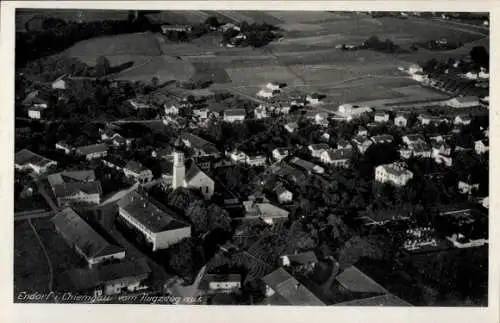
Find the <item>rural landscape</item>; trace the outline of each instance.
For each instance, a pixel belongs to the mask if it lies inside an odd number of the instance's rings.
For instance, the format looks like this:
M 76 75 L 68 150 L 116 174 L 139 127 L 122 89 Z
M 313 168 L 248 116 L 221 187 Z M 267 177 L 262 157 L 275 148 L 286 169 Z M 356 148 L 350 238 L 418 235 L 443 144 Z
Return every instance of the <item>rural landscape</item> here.
M 14 301 L 21 303 L 91 303 L 320 306 L 488 306 L 489 90 L 490 35 L 488 12 L 218 11 L 51 9 L 16 9 L 14 240 Z

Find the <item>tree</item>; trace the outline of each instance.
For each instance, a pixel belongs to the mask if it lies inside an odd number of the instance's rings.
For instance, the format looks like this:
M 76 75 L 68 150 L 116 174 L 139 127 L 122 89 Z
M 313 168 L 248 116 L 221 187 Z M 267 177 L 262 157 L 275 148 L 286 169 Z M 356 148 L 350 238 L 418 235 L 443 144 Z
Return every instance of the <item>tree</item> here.
M 216 28 L 220 26 L 220 24 L 218 20 L 215 16 L 210 16 L 205 20 L 204 24 L 208 25 L 210 27 Z
M 483 46 L 476 46 L 471 49 L 471 50 L 469 54 L 471 59 L 474 63 L 478 64 L 482 67 L 487 68 L 489 68 L 489 55 L 485 47 Z
M 203 251 L 200 245 L 192 238 L 184 238 L 184 239 L 172 246 L 168 251 L 168 266 L 189 282 L 192 282 L 197 273 L 204 263 Z
M 96 75 L 97 77 L 101 77 L 106 75 L 109 73 L 111 66 L 109 60 L 104 56 L 99 56 L 96 61 L 96 68 L 95 66 L 96 71 Z

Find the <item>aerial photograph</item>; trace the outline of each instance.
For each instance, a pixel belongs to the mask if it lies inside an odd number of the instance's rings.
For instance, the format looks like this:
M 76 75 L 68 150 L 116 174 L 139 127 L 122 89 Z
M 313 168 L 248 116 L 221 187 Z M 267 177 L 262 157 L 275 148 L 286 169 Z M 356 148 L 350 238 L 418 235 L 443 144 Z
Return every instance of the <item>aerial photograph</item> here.
M 13 303 L 55 303 L 177 305 L 400 306 L 488 307 L 489 153 L 489 88 L 490 16 L 488 12 L 311 11 L 32 9 L 15 9 L 15 113 L 14 180 Z

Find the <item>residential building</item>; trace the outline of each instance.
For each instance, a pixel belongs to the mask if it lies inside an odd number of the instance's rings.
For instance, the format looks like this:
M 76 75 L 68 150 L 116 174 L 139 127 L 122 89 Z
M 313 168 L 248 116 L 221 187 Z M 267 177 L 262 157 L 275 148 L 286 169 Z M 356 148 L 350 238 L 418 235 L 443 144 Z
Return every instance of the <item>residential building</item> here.
M 474 96 L 467 96 L 465 97 L 456 97 L 447 101 L 447 105 L 451 107 L 458 108 L 464 108 L 475 107 L 480 105 L 479 98 Z
M 199 287 L 199 289 L 208 294 L 221 293 L 232 293 L 237 292 L 241 289 L 242 285 L 242 278 L 240 274 L 216 274 L 206 273 L 201 280 Z
M 167 248 L 172 245 L 183 239 L 191 236 L 191 226 L 177 219 L 173 211 L 164 208 L 160 209 L 151 199 L 135 191 L 133 191 L 118 202 L 118 218 L 123 221 L 129 226 L 141 233 L 150 247 L 154 251 Z
M 353 138 L 352 143 L 357 147 L 358 151 L 362 154 L 364 154 L 369 147 L 374 143 L 366 137 L 358 137 L 360 136 Z
M 227 122 L 240 122 L 244 121 L 246 117 L 246 113 L 245 109 L 228 109 L 223 112 L 223 120 Z
M 337 141 L 337 148 L 340 149 L 351 149 L 353 148 L 352 144 L 348 141 L 341 139 Z
M 290 133 L 291 133 L 295 132 L 298 128 L 299 127 L 297 123 L 295 122 L 290 122 L 292 123 L 288 123 L 284 126 L 285 130 L 286 130 Z
M 298 157 L 293 157 L 290 161 L 290 163 L 304 170 L 309 174 L 315 173 L 319 174 L 323 174 L 325 171 L 323 167 L 302 159 Z
M 435 162 L 439 164 L 443 164 L 448 167 L 451 167 L 453 164 L 453 160 L 451 156 L 449 155 L 439 155 L 435 157 L 434 158 Z
M 255 167 L 264 166 L 266 165 L 267 161 L 267 159 L 265 155 L 247 155 L 246 157 L 246 161 L 245 161 L 247 165 Z
M 148 288 L 143 285 L 145 280 L 149 277 L 151 271 L 145 258 L 130 260 L 126 260 L 116 263 L 104 264 L 98 267 L 90 269 L 74 269 L 68 272 L 68 275 L 72 284 L 71 289 L 81 294 L 89 294 L 93 296 L 105 296 L 118 295 L 124 293 L 132 293 L 141 291 Z
M 53 186 L 52 188 L 58 204 L 60 207 L 73 206 L 79 206 L 98 205 L 100 202 L 102 191 L 100 181 L 94 181 L 90 182 L 68 182 Z
M 69 154 L 73 152 L 75 148 L 68 144 L 63 141 L 60 141 L 55 144 L 55 149 L 58 150 L 62 150 L 65 154 Z
M 283 204 L 284 203 L 288 203 L 292 201 L 293 200 L 293 196 L 292 192 L 287 189 L 286 188 L 282 183 L 278 183 L 274 188 L 273 191 L 279 203 Z
M 245 152 L 237 150 L 233 150 L 232 152 L 228 153 L 227 154 L 232 161 L 239 163 L 246 163 L 248 155 Z
M 402 115 L 398 115 L 394 118 L 394 122 L 395 126 L 400 127 L 406 127 L 408 122 L 408 118 L 406 116 Z
M 479 189 L 479 184 L 477 183 L 475 183 L 469 180 L 465 181 L 466 180 L 462 181 L 459 181 L 458 183 L 458 187 L 459 191 L 463 194 L 469 194 Z
M 392 143 L 394 141 L 394 137 L 391 135 L 385 134 L 381 134 L 383 135 L 379 135 L 373 136 L 370 138 L 373 143 L 376 144 Z
M 454 124 L 457 125 L 469 125 L 471 122 L 471 117 L 466 115 L 457 115 L 454 120 Z
M 52 89 L 65 90 L 66 90 L 68 86 L 67 82 L 68 76 L 68 74 L 63 74 L 54 80 L 51 85 Z
M 479 140 L 474 142 L 475 152 L 478 154 L 483 154 L 489 151 L 489 140 L 487 139 L 482 139 L 484 140 Z
M 132 178 L 133 178 L 138 182 L 142 184 L 150 182 L 153 178 L 153 175 L 151 170 L 145 167 L 140 163 L 136 161 L 132 160 L 127 163 L 123 169 L 125 176 Z
M 426 142 L 423 136 L 419 134 L 409 134 L 402 137 L 402 142 L 408 146 L 409 147 L 414 146 L 412 145 L 419 144 L 426 143 Z
M 431 157 L 434 158 L 439 157 L 437 156 L 442 155 L 449 156 L 451 153 L 451 147 L 445 142 L 436 142 L 432 144 L 432 150 Z
M 279 93 L 279 90 L 262 89 L 258 91 L 256 95 L 259 97 L 266 99 L 269 99 L 273 97 L 276 92 L 274 91 L 278 91 Z
M 254 118 L 256 119 L 260 119 L 267 118 L 268 116 L 267 111 L 267 107 L 264 105 L 260 105 L 254 109 Z
M 204 139 L 188 132 L 184 132 L 180 137 L 185 146 L 194 150 L 194 155 L 197 157 L 205 156 L 209 156 L 215 158 L 220 157 L 220 152 L 215 146 L 215 145 Z
M 280 256 L 281 266 L 286 267 L 292 267 L 296 268 L 299 267 L 306 268 L 310 270 L 313 270 L 318 262 L 318 259 L 313 251 L 309 251 L 305 252 L 298 253 L 285 255 Z
M 126 101 L 130 107 L 134 110 L 150 109 L 154 107 L 152 106 L 143 99 L 145 98 L 141 98 L 137 97 L 139 98 L 130 99 Z
M 319 94 L 315 93 L 311 93 L 313 94 L 308 95 L 310 94 L 307 95 L 305 101 L 312 105 L 320 104 L 319 103 L 321 102 L 321 98 Z
M 28 116 L 29 118 L 38 120 L 42 118 L 43 112 L 46 109 L 37 106 L 33 106 L 28 109 Z
M 405 186 L 409 180 L 413 177 L 413 173 L 405 168 L 402 164 L 398 163 L 388 164 L 380 165 L 375 168 L 375 181 L 382 183 L 390 183 L 396 186 Z
M 366 128 L 362 127 L 359 127 L 356 131 L 356 136 L 363 137 L 364 137 L 368 136 L 368 132 Z
M 412 156 L 422 158 L 431 158 L 432 151 L 430 146 L 426 143 L 416 143 L 409 147 L 411 149 L 412 155 Z
M 379 111 L 381 112 L 376 112 L 374 116 L 374 122 L 377 123 L 384 123 L 389 121 L 389 114 L 385 112 L 383 112 Z
M 76 154 L 80 156 L 83 156 L 88 160 L 100 158 L 107 156 L 108 150 L 108 148 L 106 144 L 92 144 L 94 145 L 90 145 L 79 147 L 76 150 Z
M 345 167 L 349 166 L 350 159 L 353 157 L 353 151 L 350 149 L 328 149 L 323 152 L 320 158 L 322 162 L 326 164 L 330 164 L 336 167 Z
M 30 170 L 37 174 L 41 174 L 46 172 L 49 168 L 57 165 L 57 162 L 44 157 L 37 154 L 27 149 L 23 149 L 15 153 L 15 168 L 19 170 Z
M 275 304 L 275 303 L 294 306 L 325 306 L 326 304 L 322 301 L 307 288 L 283 268 L 280 268 L 263 277 L 262 280 L 266 286 L 266 290 L 265 294 L 267 298 L 265 304 Z
M 210 114 L 210 110 L 206 108 L 202 108 L 204 109 L 194 109 L 193 112 L 193 116 L 198 119 L 201 120 L 205 120 L 209 118 Z
M 411 228 L 406 230 L 405 240 L 403 243 L 403 248 L 409 251 L 413 251 L 417 250 L 421 248 L 430 246 L 435 247 L 437 246 L 437 242 L 435 236 L 435 231 L 430 227 L 418 227 L 416 228 Z
M 266 88 L 270 90 L 279 90 L 281 88 L 280 83 L 276 82 L 270 82 L 266 84 Z
M 268 225 L 272 225 L 279 221 L 287 220 L 289 213 L 288 211 L 272 204 L 266 200 L 262 202 L 249 201 L 244 203 L 246 211 L 246 218 L 259 218 Z
M 322 144 L 312 144 L 308 146 L 308 148 L 311 153 L 312 157 L 316 158 L 320 158 L 323 153 L 324 152 L 330 149 L 331 149 L 330 146 L 324 143 L 320 143 Z
M 51 220 L 58 234 L 62 236 L 67 243 L 72 248 L 87 261 L 88 266 L 91 268 L 97 264 L 114 259 L 119 260 L 125 258 L 126 252 L 122 247 L 116 246 L 111 244 L 107 241 L 99 234 L 71 208 L 65 208 L 54 216 Z
M 288 155 L 290 151 L 288 148 L 284 148 L 282 147 L 280 148 L 276 148 L 272 151 L 272 155 L 275 160 L 279 161 L 288 156 Z
M 175 116 L 179 114 L 180 111 L 178 105 L 174 104 L 167 104 L 165 103 L 163 107 L 164 107 L 164 111 L 165 115 L 171 116 Z
M 336 112 L 335 113 L 338 117 L 348 122 L 354 119 L 356 119 L 365 114 L 373 111 L 370 107 L 361 107 L 357 105 L 349 104 L 343 104 L 338 107 L 338 111 Z

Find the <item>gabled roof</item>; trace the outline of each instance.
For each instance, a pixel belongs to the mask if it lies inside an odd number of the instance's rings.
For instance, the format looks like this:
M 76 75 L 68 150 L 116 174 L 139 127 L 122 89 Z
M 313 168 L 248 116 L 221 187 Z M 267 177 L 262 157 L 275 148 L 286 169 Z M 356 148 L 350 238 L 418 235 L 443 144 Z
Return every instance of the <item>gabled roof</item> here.
M 407 174 L 412 174 L 411 171 L 410 171 L 403 167 L 398 165 L 395 163 L 391 164 L 386 164 L 377 166 L 377 168 L 381 167 L 382 168 L 387 172 L 399 177 L 400 176 Z
M 91 144 L 93 145 L 89 145 L 80 147 L 77 148 L 77 153 L 84 155 L 87 155 L 93 153 L 103 152 L 108 150 L 108 148 L 106 144 Z
M 293 157 L 290 161 L 291 163 L 304 169 L 308 171 L 312 171 L 317 165 L 311 162 L 305 160 L 298 157 Z
M 255 206 L 258 211 L 259 215 L 264 218 L 283 218 L 288 217 L 289 212 L 270 203 L 256 203 Z
M 123 248 L 113 245 L 108 242 L 100 235 L 84 220 L 71 208 L 65 208 L 54 216 L 51 221 L 65 240 L 73 246 L 75 246 L 84 254 L 87 259 L 119 253 L 124 251 Z
M 366 298 L 357 299 L 334 304 L 336 306 L 412 306 L 411 304 L 398 297 L 394 295 L 389 293 L 389 294 L 380 295 L 372 297 Z
M 96 178 L 93 170 L 77 170 L 73 171 L 66 171 L 58 173 L 47 175 L 47 180 L 53 189 L 56 185 L 59 185 L 70 182 L 90 182 L 95 181 Z
M 101 194 L 102 190 L 100 181 L 93 181 L 91 182 L 70 182 L 59 184 L 57 184 L 52 187 L 54 191 L 54 195 L 59 198 L 72 196 L 78 194 L 82 193 L 87 194 Z
M 229 109 L 224 111 L 224 116 L 246 116 L 246 110 L 244 109 Z
M 353 154 L 352 150 L 350 149 L 329 149 L 328 151 L 327 149 L 328 158 L 331 160 L 344 160 L 352 158 Z
M 193 162 L 188 170 L 185 175 L 185 179 L 186 183 L 187 183 L 193 179 L 193 178 L 199 174 L 203 174 L 205 176 L 209 178 L 209 176 L 205 173 Z
M 145 171 L 149 170 L 140 163 L 134 160 L 132 160 L 126 163 L 125 168 L 135 173 L 140 173 L 144 171 Z
M 301 305 L 324 306 L 325 304 L 308 289 L 282 268 L 280 268 L 262 278 L 265 284 L 270 287 L 290 305 Z
M 324 143 L 319 143 L 321 144 L 315 144 L 309 145 L 309 147 L 310 149 L 315 151 L 318 150 L 326 150 L 330 149 L 330 146 L 328 144 Z
M 23 149 L 15 153 L 15 164 L 18 165 L 25 165 L 29 163 L 42 167 L 54 161 L 37 154 L 27 149 Z
M 391 135 L 385 134 L 381 134 L 383 135 L 377 135 L 372 137 L 371 140 L 375 143 L 390 141 L 390 142 L 394 141 L 394 137 Z
M 384 294 L 389 292 L 361 271 L 355 266 L 350 266 L 337 276 L 336 279 L 343 287 L 352 292 L 364 292 L 379 293 Z
M 462 97 L 456 97 L 453 99 L 460 103 L 471 103 L 476 102 L 478 101 L 478 97 L 474 96 L 466 96 Z

